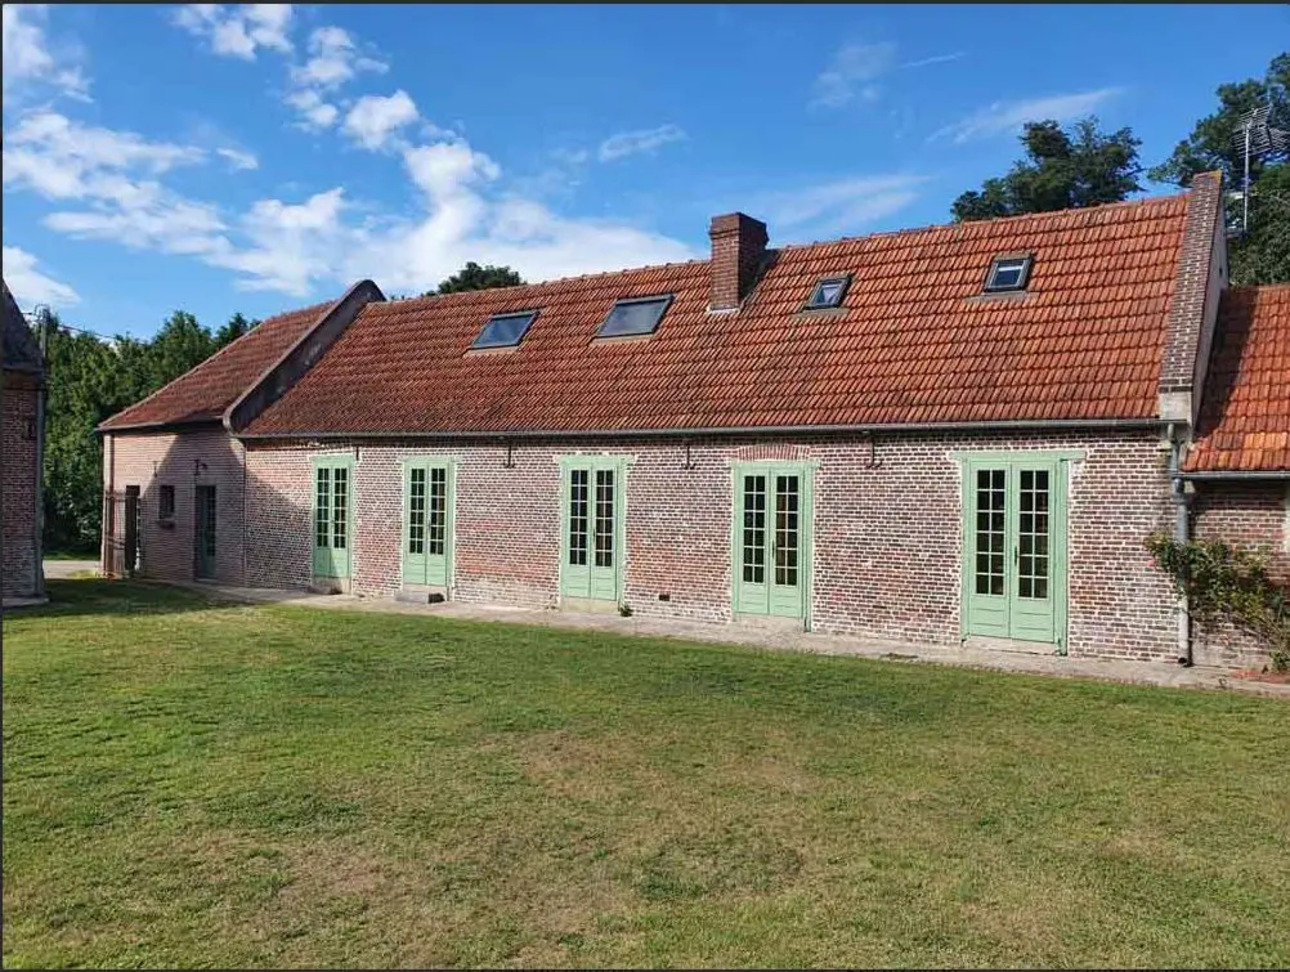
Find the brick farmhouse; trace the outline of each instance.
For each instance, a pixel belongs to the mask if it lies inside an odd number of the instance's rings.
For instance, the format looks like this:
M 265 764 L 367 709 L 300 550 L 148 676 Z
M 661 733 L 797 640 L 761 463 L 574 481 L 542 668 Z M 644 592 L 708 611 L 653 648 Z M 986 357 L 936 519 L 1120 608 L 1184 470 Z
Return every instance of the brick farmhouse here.
M 1206 174 L 1179 196 L 769 249 L 766 225 L 738 212 L 711 220 L 711 259 L 483 291 L 391 301 L 365 280 L 334 302 L 270 319 L 175 382 L 103 423 L 106 571 L 260 586 L 632 613 L 723 622 L 756 620 L 904 642 L 977 645 L 1078 655 L 1246 664 L 1259 650 L 1234 631 L 1193 631 L 1143 544 L 1156 529 L 1261 544 L 1286 570 L 1290 457 L 1290 287 L 1229 288 L 1219 178 Z
M 2 517 L 0 595 L 4 600 L 44 597 L 41 532 L 42 522 L 42 457 L 45 397 L 44 358 L 7 285 L 3 287 L 2 439 L 0 457 L 0 506 Z

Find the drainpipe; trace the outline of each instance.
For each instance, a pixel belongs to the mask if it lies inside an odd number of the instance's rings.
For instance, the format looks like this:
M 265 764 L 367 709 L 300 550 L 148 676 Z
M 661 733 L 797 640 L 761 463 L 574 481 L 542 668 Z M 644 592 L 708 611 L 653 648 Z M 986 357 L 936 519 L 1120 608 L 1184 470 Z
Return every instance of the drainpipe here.
M 1175 506 L 1174 540 L 1181 545 L 1189 541 L 1189 501 L 1181 471 L 1181 457 L 1182 445 L 1174 424 L 1169 423 L 1166 433 L 1170 445 L 1169 474 L 1171 485 L 1171 493 Z M 1191 633 L 1191 620 L 1185 593 L 1180 600 L 1177 621 L 1178 662 L 1182 665 L 1190 668 L 1194 663 Z

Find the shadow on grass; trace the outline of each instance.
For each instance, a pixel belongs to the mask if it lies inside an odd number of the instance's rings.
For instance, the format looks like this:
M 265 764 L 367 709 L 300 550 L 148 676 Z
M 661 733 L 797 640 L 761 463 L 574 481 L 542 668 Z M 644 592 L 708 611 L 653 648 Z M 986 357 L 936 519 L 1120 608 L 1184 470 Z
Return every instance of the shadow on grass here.
M 237 603 L 228 599 L 154 582 L 138 580 L 112 580 L 95 577 L 82 579 L 50 579 L 46 581 L 47 604 L 6 613 L 6 618 L 14 618 L 85 615 L 120 615 L 180 613 Z

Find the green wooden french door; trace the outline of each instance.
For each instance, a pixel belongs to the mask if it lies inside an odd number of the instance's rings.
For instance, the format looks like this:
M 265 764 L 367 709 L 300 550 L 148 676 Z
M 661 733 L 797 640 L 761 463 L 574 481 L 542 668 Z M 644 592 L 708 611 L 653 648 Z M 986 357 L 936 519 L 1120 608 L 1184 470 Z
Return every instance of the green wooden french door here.
M 812 485 L 809 467 L 770 463 L 737 466 L 735 470 L 734 575 L 734 612 L 804 618 L 808 604 L 811 569 L 811 521 Z
M 197 485 L 195 489 L 195 545 L 196 577 L 201 578 L 214 578 L 216 569 L 216 485 Z
M 352 479 L 352 457 L 314 457 L 313 575 L 317 577 L 334 578 L 349 578 L 351 569 L 352 511 L 353 484 Z
M 621 600 L 625 540 L 623 492 L 625 464 L 621 459 L 593 457 L 586 459 L 568 459 L 562 465 L 562 507 L 561 592 L 563 596 L 617 602 Z
M 451 574 L 454 498 L 454 470 L 451 463 L 428 459 L 409 459 L 404 462 L 404 523 L 402 573 L 405 584 L 448 586 Z
M 966 463 L 964 545 L 964 633 L 1064 645 L 1066 607 L 1066 463 L 1060 459 L 1024 457 L 974 460 Z

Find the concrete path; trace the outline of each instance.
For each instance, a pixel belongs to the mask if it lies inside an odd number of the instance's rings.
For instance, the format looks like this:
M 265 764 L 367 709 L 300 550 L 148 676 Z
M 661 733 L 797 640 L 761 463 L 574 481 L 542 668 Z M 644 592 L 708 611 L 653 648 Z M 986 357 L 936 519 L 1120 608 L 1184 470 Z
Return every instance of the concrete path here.
M 42 562 L 45 579 L 66 579 L 78 574 L 89 573 L 97 573 L 100 563 L 96 560 L 79 560 L 47 559 Z
M 1290 700 L 1290 686 L 1235 678 L 1227 670 L 1199 667 L 1185 668 L 1176 664 L 1075 658 L 1047 654 L 934 646 L 806 632 L 747 624 L 724 624 L 603 614 L 446 602 L 432 605 L 414 604 L 386 598 L 235 587 L 199 582 L 180 585 L 220 598 L 246 603 L 272 603 L 318 608 L 436 616 L 466 620 L 526 624 L 759 647 L 769 649 L 864 657 L 907 663 L 921 663 L 1183 688 L 1228 689 Z

